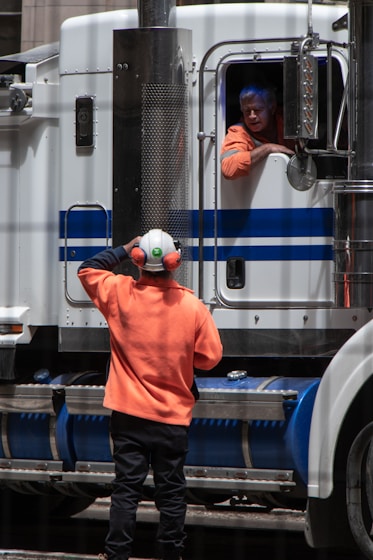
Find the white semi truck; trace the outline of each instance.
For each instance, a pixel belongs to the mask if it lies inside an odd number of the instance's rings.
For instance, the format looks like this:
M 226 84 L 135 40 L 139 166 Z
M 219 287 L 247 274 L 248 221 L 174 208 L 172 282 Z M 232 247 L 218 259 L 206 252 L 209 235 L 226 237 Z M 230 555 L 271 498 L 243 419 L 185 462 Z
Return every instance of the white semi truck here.
M 51 513 L 62 515 L 82 509 L 97 497 L 110 494 L 113 471 L 108 425 L 110 411 L 101 407 L 110 349 L 107 325 L 80 286 L 75 272 L 82 261 L 99 250 L 123 243 L 153 227 L 163 227 L 182 242 L 184 263 L 176 278 L 191 287 L 209 308 L 220 331 L 225 353 L 221 364 L 210 373 L 195 372 L 200 398 L 195 407 L 186 470 L 189 501 L 210 504 L 226 501 L 306 510 L 306 539 L 312 547 L 356 545 L 369 558 L 373 558 L 370 536 L 373 514 L 372 492 L 373 378 L 373 176 L 371 30 L 373 26 L 373 0 L 351 0 L 346 3 L 233 3 L 177 7 L 143 0 L 138 8 L 83 16 L 64 21 L 59 43 L 0 58 L 0 417 L 1 421 L 0 474 L 1 490 L 20 511 L 28 501 L 47 500 Z M 273 82 L 284 114 L 285 135 L 296 142 L 296 155 L 272 154 L 245 177 L 227 182 L 220 171 L 220 150 L 228 127 L 240 119 L 238 96 L 242 87 L 262 77 Z M 152 498 L 151 473 L 143 494 Z M 118 272 L 136 274 L 130 263 Z

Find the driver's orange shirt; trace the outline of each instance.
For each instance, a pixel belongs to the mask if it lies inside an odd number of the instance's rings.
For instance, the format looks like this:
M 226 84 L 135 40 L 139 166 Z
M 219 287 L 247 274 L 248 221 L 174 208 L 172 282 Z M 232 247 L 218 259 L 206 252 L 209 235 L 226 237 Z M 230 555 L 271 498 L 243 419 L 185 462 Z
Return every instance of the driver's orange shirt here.
M 251 151 L 256 147 L 270 141 L 263 136 L 257 135 L 254 139 L 243 122 L 229 127 L 227 134 L 223 142 L 220 158 L 221 164 L 221 169 L 223 176 L 227 179 L 235 179 L 249 175 L 251 167 Z M 276 120 L 278 143 L 294 150 L 295 145 L 294 140 L 284 139 L 283 132 L 283 118 L 281 113 L 276 113 Z

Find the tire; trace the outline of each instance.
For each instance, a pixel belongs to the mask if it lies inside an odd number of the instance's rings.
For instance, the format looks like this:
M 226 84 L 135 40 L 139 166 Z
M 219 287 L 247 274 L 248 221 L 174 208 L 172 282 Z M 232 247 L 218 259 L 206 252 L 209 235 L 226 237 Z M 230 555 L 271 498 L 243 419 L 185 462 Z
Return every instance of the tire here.
M 35 518 L 42 523 L 49 518 L 66 518 L 81 512 L 94 502 L 96 498 L 65 496 L 59 493 L 52 492 L 41 495 L 20 493 L 9 488 L 5 488 L 0 491 L 0 501 L 1 505 L 0 514 L 0 521 L 5 520 L 12 522 L 16 522 L 25 519 L 29 519 L 31 511 L 35 522 Z
M 368 560 L 373 560 L 373 542 L 372 537 L 373 515 L 373 484 L 372 480 L 373 472 L 373 446 L 371 445 L 373 436 L 373 421 L 364 427 L 358 434 L 351 445 L 347 460 L 346 483 L 346 495 L 347 513 L 350 529 L 354 539 L 359 549 Z

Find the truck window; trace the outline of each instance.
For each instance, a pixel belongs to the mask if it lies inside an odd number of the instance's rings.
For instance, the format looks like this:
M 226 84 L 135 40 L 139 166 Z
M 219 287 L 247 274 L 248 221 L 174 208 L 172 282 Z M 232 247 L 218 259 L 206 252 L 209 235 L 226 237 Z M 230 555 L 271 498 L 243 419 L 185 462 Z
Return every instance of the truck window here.
M 241 115 L 239 104 L 239 94 L 242 88 L 253 82 L 268 82 L 272 84 L 276 91 L 278 107 L 283 107 L 283 65 L 281 61 L 233 63 L 227 68 L 226 77 L 226 128 L 240 121 Z M 325 150 L 327 146 L 327 69 L 326 58 L 322 57 L 318 62 L 318 139 L 308 140 L 307 148 L 318 150 Z M 317 168 L 318 178 L 346 178 L 347 158 L 327 155 L 318 155 L 314 157 Z M 332 107 L 333 137 L 344 87 L 340 64 L 337 59 L 333 59 L 332 66 L 333 96 Z M 338 145 L 338 149 L 347 149 L 348 144 L 347 115 L 345 113 Z

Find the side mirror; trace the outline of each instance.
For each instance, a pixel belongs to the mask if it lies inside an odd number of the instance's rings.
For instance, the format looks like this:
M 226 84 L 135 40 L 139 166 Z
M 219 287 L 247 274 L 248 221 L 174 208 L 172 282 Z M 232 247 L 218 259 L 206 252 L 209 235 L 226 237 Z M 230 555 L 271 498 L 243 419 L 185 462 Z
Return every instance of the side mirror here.
M 311 156 L 306 154 L 296 154 L 290 158 L 287 167 L 287 173 L 288 179 L 292 187 L 299 191 L 305 191 L 310 189 L 315 183 L 317 176 L 317 170 L 316 165 Z

